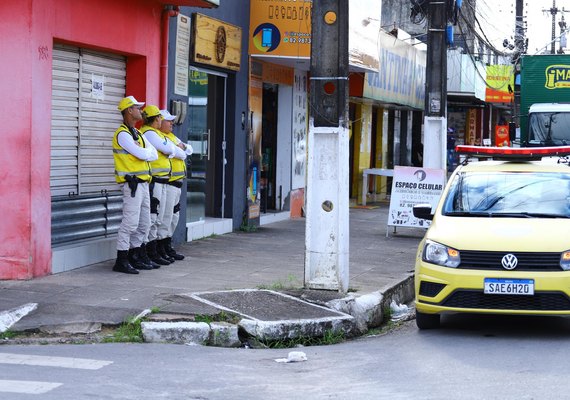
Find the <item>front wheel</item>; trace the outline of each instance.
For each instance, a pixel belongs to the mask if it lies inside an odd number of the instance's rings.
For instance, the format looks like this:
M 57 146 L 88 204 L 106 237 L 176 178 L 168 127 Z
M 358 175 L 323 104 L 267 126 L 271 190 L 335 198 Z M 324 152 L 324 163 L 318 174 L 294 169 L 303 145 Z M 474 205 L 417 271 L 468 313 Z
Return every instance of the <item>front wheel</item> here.
M 440 314 L 428 314 L 416 311 L 416 323 L 417 327 L 421 330 L 428 329 L 435 329 L 439 328 L 440 324 Z

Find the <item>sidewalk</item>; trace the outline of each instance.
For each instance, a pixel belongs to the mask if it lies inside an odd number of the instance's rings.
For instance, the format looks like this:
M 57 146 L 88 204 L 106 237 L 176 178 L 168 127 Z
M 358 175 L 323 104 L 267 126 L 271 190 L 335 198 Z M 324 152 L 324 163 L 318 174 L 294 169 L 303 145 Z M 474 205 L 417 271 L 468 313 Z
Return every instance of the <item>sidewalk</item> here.
M 126 319 L 154 306 L 164 312 L 198 315 L 217 314 L 219 310 L 190 296 L 192 293 L 259 288 L 282 291 L 307 299 L 316 298 L 339 299 L 347 296 L 335 292 L 295 290 L 302 288 L 304 273 L 304 242 L 305 218 L 272 223 L 261 227 L 255 232 L 237 232 L 177 245 L 177 251 L 187 256 L 184 260 L 152 271 L 141 271 L 138 276 L 112 272 L 113 260 L 72 271 L 26 281 L 0 281 L 0 316 L 29 303 L 36 303 L 38 307 L 10 327 L 11 331 L 38 330 L 47 333 L 97 331 L 101 325 L 119 325 Z M 357 298 L 373 294 L 385 300 L 394 296 L 399 303 L 409 302 L 413 294 L 413 271 L 416 248 L 424 233 L 422 229 L 400 228 L 394 235 L 393 228 L 386 226 L 388 203 L 380 203 L 366 208 L 351 208 L 350 213 L 350 266 L 349 297 Z M 273 310 L 266 310 L 266 314 L 271 314 Z M 391 235 L 385 236 L 387 228 Z M 260 307 L 271 307 L 269 303 Z

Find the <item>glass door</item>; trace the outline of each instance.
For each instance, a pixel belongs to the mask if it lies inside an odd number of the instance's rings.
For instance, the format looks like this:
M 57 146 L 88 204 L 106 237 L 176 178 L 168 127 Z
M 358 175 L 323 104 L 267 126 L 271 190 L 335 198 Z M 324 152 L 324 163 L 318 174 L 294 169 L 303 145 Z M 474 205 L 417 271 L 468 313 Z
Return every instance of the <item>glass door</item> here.
M 225 87 L 226 77 L 199 70 L 191 70 L 189 75 L 188 126 L 188 140 L 193 149 L 193 155 L 187 159 L 187 222 L 194 222 L 203 221 L 207 217 L 219 217 L 223 215 L 223 194 L 225 147 Z

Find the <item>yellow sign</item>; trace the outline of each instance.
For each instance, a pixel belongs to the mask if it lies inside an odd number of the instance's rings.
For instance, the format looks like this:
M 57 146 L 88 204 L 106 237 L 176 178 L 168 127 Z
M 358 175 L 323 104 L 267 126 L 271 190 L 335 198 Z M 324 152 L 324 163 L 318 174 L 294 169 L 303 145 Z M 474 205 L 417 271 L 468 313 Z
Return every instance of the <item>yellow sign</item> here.
M 486 102 L 491 102 L 508 103 L 513 101 L 514 97 L 514 69 L 512 65 L 489 65 L 487 68 L 486 84 L 487 83 L 485 99 Z
M 201 14 L 197 13 L 193 15 L 194 21 L 192 25 L 194 30 L 192 54 L 194 62 L 211 65 L 236 71 L 240 71 L 241 45 L 241 28 Z
M 546 82 L 545 87 L 549 89 L 566 88 L 570 87 L 570 65 L 551 65 L 545 70 L 546 76 Z
M 250 54 L 255 55 L 297 57 L 310 57 L 311 45 L 311 16 L 312 0 L 251 0 L 250 7 L 250 27 L 249 48 Z

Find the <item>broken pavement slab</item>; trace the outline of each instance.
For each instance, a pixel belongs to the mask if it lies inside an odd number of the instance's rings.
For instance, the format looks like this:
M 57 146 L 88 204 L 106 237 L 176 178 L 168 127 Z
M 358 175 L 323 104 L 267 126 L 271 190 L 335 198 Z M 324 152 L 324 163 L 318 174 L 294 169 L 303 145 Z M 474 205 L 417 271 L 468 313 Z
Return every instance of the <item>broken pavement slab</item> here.
M 327 332 L 342 333 L 349 336 L 353 334 L 354 328 L 354 318 L 350 315 L 301 300 L 295 297 L 269 290 L 261 289 L 244 289 L 242 290 L 234 290 L 192 293 L 190 296 L 209 305 L 243 317 L 238 324 L 247 334 L 263 341 L 269 341 L 307 337 L 322 337 Z

